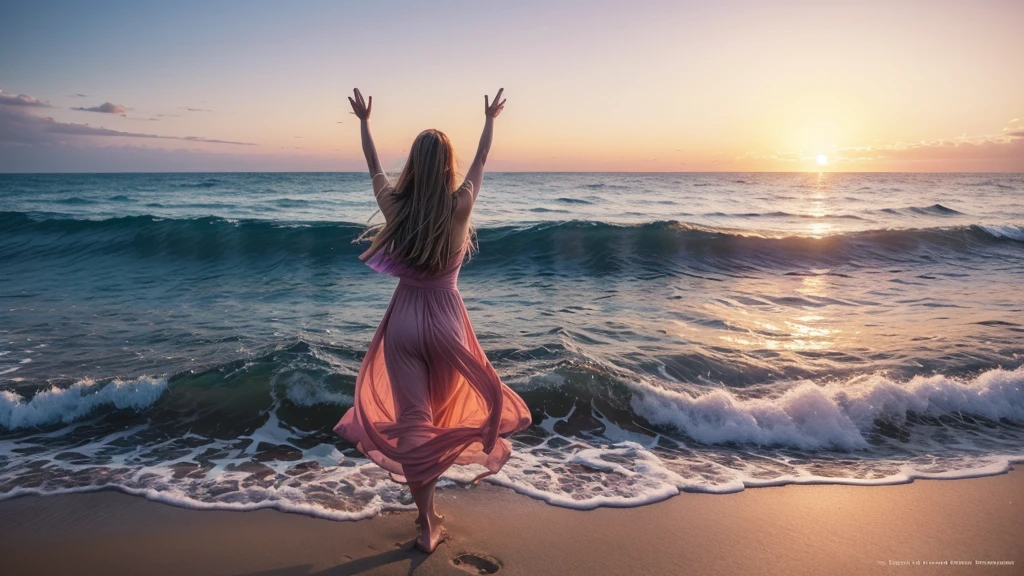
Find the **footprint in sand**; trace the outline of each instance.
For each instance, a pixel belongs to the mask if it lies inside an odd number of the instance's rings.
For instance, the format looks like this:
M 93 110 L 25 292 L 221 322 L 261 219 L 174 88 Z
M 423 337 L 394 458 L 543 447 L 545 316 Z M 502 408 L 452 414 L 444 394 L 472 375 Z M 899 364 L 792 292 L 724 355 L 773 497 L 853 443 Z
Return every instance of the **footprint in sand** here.
M 456 556 L 451 559 L 451 563 L 458 568 L 466 572 L 483 575 L 494 574 L 500 570 L 501 566 L 500 561 L 482 554 L 465 553 Z

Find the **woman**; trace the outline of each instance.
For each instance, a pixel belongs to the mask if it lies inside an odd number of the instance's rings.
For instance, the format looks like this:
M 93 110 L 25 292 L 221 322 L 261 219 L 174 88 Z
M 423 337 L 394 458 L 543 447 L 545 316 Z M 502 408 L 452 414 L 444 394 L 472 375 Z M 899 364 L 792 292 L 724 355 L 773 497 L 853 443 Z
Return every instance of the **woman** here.
M 476 155 L 463 183 L 457 187 L 456 156 L 448 137 L 436 130 L 427 130 L 417 135 L 404 168 L 393 187 L 383 173 L 369 129 L 372 97 L 366 103 L 357 88 L 349 99 L 355 115 L 360 119 L 363 150 L 372 176 L 373 191 L 386 223 L 366 231 L 372 245 L 359 257 L 375 270 L 401 278 L 359 370 L 356 382 L 354 407 L 347 411 L 334 430 L 389 473 L 393 481 L 407 483 L 419 511 L 417 546 L 430 554 L 443 539 L 442 517 L 434 510 L 433 495 L 438 477 L 453 464 L 480 464 L 488 469 L 473 482 L 498 471 L 510 457 L 511 446 L 506 437 L 527 427 L 531 422 L 530 412 L 521 398 L 501 382 L 478 342 L 457 286 L 458 271 L 472 243 L 471 212 L 479 193 L 496 117 L 504 107 L 500 89 L 492 104 L 485 95 L 485 124 Z

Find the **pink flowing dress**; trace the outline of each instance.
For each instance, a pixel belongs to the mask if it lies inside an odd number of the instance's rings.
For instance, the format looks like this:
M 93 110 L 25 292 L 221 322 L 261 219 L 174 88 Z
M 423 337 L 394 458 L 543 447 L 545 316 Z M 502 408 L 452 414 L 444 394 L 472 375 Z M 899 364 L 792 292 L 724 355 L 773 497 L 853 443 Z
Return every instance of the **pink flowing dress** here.
M 374 269 L 400 278 L 383 318 L 372 339 L 357 376 L 353 407 L 346 412 L 333 431 L 356 445 L 360 452 L 389 472 L 392 479 L 401 483 L 429 481 L 438 477 L 453 464 L 481 464 L 487 469 L 477 479 L 497 472 L 511 456 L 511 445 L 506 437 L 531 425 L 531 415 L 524 401 L 501 381 L 477 340 L 456 282 L 467 244 L 454 255 L 448 267 L 437 275 L 426 277 L 379 253 L 366 262 Z

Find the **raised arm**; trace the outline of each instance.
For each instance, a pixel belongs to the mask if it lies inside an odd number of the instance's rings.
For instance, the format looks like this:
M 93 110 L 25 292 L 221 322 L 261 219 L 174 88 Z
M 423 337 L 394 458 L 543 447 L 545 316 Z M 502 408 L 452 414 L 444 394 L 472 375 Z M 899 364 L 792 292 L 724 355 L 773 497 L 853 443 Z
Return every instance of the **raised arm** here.
M 369 119 L 372 106 L 372 96 L 369 97 L 368 102 L 364 100 L 360 90 L 354 89 L 354 97 L 348 97 L 354 113 L 360 120 L 361 126 L 361 140 L 364 154 L 372 180 L 373 191 L 378 205 L 386 218 L 389 211 L 386 207 L 390 198 L 387 194 L 382 194 L 385 190 L 392 189 L 390 183 L 382 168 L 369 127 Z
M 492 141 L 494 120 L 500 113 L 503 108 L 505 100 L 500 99 L 504 88 L 500 88 L 492 104 L 485 94 L 485 125 L 479 143 L 476 155 L 466 175 L 466 180 L 463 186 L 470 187 L 474 203 L 481 188 L 485 165 Z

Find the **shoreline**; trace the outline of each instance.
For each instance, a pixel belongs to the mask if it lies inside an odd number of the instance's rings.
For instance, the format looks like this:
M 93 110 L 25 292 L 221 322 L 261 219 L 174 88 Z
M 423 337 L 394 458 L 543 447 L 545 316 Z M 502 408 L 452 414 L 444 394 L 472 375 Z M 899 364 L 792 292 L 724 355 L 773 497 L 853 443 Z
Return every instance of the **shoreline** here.
M 469 573 L 530 574 L 962 574 L 1017 574 L 1024 570 L 1024 473 L 1013 469 L 1005 474 L 953 480 L 922 479 L 892 485 L 804 484 L 750 488 L 730 494 L 688 492 L 641 507 L 576 510 L 554 506 L 491 484 L 440 489 L 436 499 L 452 538 L 429 557 L 413 549 L 413 512 L 387 512 L 365 521 L 334 521 L 269 509 L 241 511 L 187 509 L 112 490 L 40 496 L 28 494 L 0 502 L 0 553 L 7 575 L 75 572 L 81 574 L 253 574 L 281 576 L 363 574 L 465 574 Z

